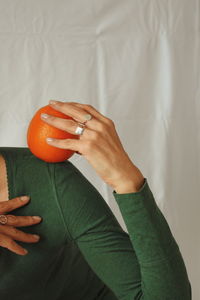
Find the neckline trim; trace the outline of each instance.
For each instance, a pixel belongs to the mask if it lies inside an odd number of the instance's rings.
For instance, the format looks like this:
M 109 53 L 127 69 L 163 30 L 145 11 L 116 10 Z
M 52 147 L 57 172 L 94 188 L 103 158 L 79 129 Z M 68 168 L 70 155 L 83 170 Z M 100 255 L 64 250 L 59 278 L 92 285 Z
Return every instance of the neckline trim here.
M 13 197 L 14 191 L 14 186 L 13 177 L 12 164 L 10 160 L 9 154 L 4 150 L 0 147 L 0 153 L 3 157 L 5 161 L 6 167 L 7 186 L 8 192 L 8 200 L 11 200 L 14 196 Z

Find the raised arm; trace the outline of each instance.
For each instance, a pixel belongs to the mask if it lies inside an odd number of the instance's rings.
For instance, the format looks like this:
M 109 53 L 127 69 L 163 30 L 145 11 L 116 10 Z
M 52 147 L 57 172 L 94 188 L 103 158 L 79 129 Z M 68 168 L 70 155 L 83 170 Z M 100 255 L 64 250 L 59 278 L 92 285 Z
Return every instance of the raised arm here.
M 101 299 L 137 300 L 191 300 L 191 288 L 184 263 L 178 246 L 163 215 L 157 206 L 146 179 L 141 189 L 137 192 L 120 194 L 113 191 L 113 195 L 117 202 L 128 230 L 129 235 L 123 230 L 109 207 L 101 195 L 97 190 L 84 176 L 75 166 L 68 161 L 68 162 L 55 165 L 55 186 L 59 204 L 63 213 L 66 226 L 69 236 L 76 243 L 89 265 L 98 276 L 113 293 L 117 297 L 103 298 Z
M 57 170 L 55 179 L 58 197 L 64 216 L 69 236 L 75 241 L 91 267 L 107 286 L 111 289 L 118 299 L 125 300 L 141 299 L 146 300 L 191 300 L 191 288 L 184 263 L 178 246 L 163 215 L 157 206 L 146 179 L 142 188 L 138 190 L 140 178 L 145 179 L 129 157 L 122 144 L 113 121 L 102 114 L 96 109 L 90 105 L 73 102 L 54 102 L 51 107 L 69 116 L 75 120 L 67 120 L 53 116 L 48 117 L 45 122 L 51 125 L 74 134 L 80 135 L 78 139 L 54 139 L 47 143 L 54 147 L 72 150 L 86 158 L 96 172 L 105 183 L 110 185 L 116 193 L 113 194 L 118 204 L 127 227 L 129 235 L 123 231 L 109 207 L 100 194 L 84 176 L 70 163 L 56 165 Z M 82 123 L 83 127 L 79 128 L 77 121 Z M 100 298 L 106 300 L 111 298 Z

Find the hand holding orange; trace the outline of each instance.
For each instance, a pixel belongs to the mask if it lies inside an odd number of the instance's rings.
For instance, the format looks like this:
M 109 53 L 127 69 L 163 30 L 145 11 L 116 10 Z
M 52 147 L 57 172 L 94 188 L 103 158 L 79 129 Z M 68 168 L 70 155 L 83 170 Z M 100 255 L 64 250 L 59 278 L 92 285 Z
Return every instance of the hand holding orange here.
M 33 154 L 42 159 L 48 162 L 58 162 L 66 160 L 75 152 L 82 155 L 94 168 L 98 175 L 116 191 L 120 193 L 125 191 L 127 192 L 138 189 L 138 177 L 139 179 L 139 186 L 141 186 L 141 173 L 138 168 L 134 165 L 124 149 L 116 130 L 114 122 L 110 119 L 103 115 L 91 105 L 76 103 L 78 102 L 71 102 L 49 101 L 50 104 L 37 111 L 30 124 L 27 136 L 28 145 Z M 81 134 L 78 129 L 78 123 L 85 124 L 84 130 Z M 45 120 L 41 114 L 42 112 L 49 114 Z M 48 136 L 54 140 L 48 142 L 46 139 Z

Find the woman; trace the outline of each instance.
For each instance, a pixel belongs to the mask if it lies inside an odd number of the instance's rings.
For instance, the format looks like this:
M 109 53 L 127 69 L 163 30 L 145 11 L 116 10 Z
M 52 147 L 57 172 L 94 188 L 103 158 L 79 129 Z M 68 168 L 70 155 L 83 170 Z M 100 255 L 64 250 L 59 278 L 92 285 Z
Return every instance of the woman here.
M 0 229 L 1 248 L 0 253 L 0 295 L 2 299 L 39 300 L 79 300 L 83 299 L 90 300 L 130 300 L 134 299 L 155 300 L 191 300 L 191 288 L 184 262 L 177 244 L 163 215 L 156 204 L 154 197 L 147 182 L 140 171 L 132 162 L 125 151 L 116 132 L 114 123 L 91 106 L 74 102 L 58 102 L 50 105 L 55 109 L 72 117 L 74 121 L 51 116 L 43 120 L 51 125 L 74 134 L 80 134 L 80 139 L 55 140 L 49 143 L 54 147 L 73 150 L 86 158 L 101 178 L 113 188 L 113 194 L 121 212 L 128 230 L 129 235 L 123 230 L 107 204 L 97 190 L 69 160 L 59 163 L 47 163 L 34 156 L 28 148 L 1 147 L 0 151 L 5 163 L 7 173 L 9 201 L 0 201 L 1 222 Z M 31 199 L 24 204 L 17 198 L 21 195 L 29 195 Z M 29 254 L 24 254 L 19 241 L 29 243 L 25 246 Z M 36 222 L 30 218 L 34 215 L 42 216 L 42 221 Z M 41 238 L 35 245 L 30 244 L 36 242 L 32 236 L 36 232 Z M 23 232 L 15 227 L 30 226 L 23 228 Z M 87 125 L 84 118 L 89 116 Z

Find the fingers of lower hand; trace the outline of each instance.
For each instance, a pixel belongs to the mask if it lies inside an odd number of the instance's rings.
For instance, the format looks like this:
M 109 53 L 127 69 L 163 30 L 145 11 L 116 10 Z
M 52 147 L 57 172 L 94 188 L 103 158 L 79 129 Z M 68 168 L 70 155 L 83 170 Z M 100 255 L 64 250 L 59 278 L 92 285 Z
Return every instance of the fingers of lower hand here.
M 25 255 L 29 252 L 28 251 L 16 243 L 14 240 L 16 240 L 28 243 L 35 243 L 39 241 L 40 240 L 40 236 L 26 233 L 15 228 L 14 226 L 28 226 L 36 224 L 40 222 L 41 222 L 42 218 L 38 216 L 24 216 L 6 215 L 8 220 L 7 224 L 5 225 L 0 225 L 0 246 L 6 248 L 15 253 L 21 255 Z M 0 204 L 0 214 L 2 214 L 6 212 L 11 211 L 21 206 L 26 204 L 30 200 L 30 196 L 24 201 L 22 201 L 21 197 L 17 197 L 8 201 L 2 201 Z
M 10 237 L 5 234 L 0 233 L 0 247 L 2 247 L 6 248 L 15 253 L 21 255 L 25 255 L 29 252 L 28 251 L 19 245 Z
M 30 243 L 34 243 L 38 241 L 39 241 L 39 235 L 38 237 L 33 234 L 26 233 L 22 231 L 17 229 L 13 226 L 5 225 L 0 225 L 0 233 L 10 237 L 11 238 L 20 241 Z
M 8 220 L 6 224 L 9 225 L 17 227 L 30 226 L 38 223 L 41 222 L 42 218 L 38 216 L 20 216 L 10 215 L 6 215 L 7 219 Z
M 22 197 L 17 197 L 10 200 L 6 201 L 4 201 L 0 202 L 0 214 L 4 214 L 3 213 L 11 211 L 15 209 L 28 203 L 30 199 L 30 197 L 26 197 L 28 198 L 24 201 L 20 198 Z

